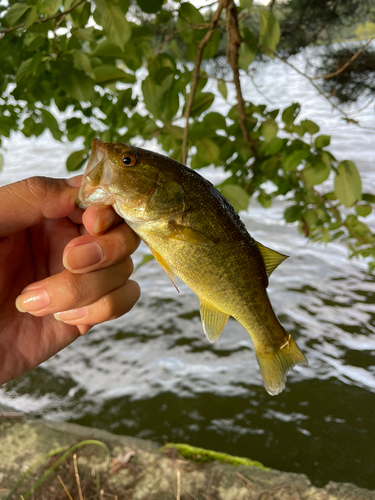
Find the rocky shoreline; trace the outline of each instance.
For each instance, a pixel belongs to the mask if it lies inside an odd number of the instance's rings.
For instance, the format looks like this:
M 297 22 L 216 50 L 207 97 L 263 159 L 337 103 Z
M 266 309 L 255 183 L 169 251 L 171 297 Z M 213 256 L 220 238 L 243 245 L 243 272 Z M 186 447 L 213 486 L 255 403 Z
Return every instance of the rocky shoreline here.
M 223 454 L 212 454 L 198 449 L 182 447 L 170 445 L 162 448 L 157 443 L 127 436 L 114 435 L 102 430 L 68 423 L 33 419 L 0 405 L 0 498 L 13 499 L 25 498 L 48 468 L 56 467 L 45 482 L 35 489 L 32 499 L 56 499 L 70 498 L 64 489 L 69 490 L 72 498 L 80 498 L 75 492 L 80 478 L 84 500 L 88 498 L 128 500 L 271 500 L 375 500 L 375 492 L 358 487 L 352 484 L 331 482 L 323 488 L 314 487 L 305 475 L 278 471 L 267 468 L 256 462 L 246 461 Z M 73 474 L 72 457 L 67 458 L 65 463 L 58 464 L 58 458 L 71 447 L 88 440 L 95 440 L 105 445 L 99 446 L 93 443 L 77 447 L 78 465 Z M 10 497 L 9 493 L 23 474 L 39 460 L 40 464 Z M 111 460 L 106 456 L 105 447 L 109 449 Z M 51 450 L 60 450 L 58 454 L 52 455 Z M 202 459 L 215 461 L 201 464 Z M 64 473 L 68 479 L 63 480 Z

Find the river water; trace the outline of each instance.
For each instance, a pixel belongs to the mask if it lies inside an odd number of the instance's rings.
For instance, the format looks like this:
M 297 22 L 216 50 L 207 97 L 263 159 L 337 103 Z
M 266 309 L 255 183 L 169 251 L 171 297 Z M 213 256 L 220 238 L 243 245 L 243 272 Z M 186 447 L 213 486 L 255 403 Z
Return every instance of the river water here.
M 331 480 L 352 482 L 372 490 L 375 486 L 375 277 L 366 275 L 367 265 L 360 261 L 348 261 L 345 247 L 337 243 L 325 246 L 308 243 L 291 224 L 286 226 L 281 218 L 286 202 L 278 199 L 267 211 L 253 202 L 248 212 L 240 214 L 253 237 L 276 250 L 291 256 L 271 277 L 269 291 L 272 304 L 282 323 L 296 340 L 309 361 L 309 365 L 297 368 L 290 373 L 285 391 L 277 397 L 270 397 L 263 388 L 250 337 L 238 323 L 230 319 L 220 339 L 213 346 L 207 343 L 200 324 L 198 298 L 181 282 L 179 295 L 165 274 L 154 261 L 138 270 L 135 276 L 142 288 L 142 297 L 132 311 L 124 317 L 94 328 L 91 332 L 39 367 L 0 389 L 0 402 L 49 419 L 70 421 L 111 431 L 164 442 L 182 442 L 252 458 L 276 469 L 306 473 L 316 485 L 322 486 Z M 311 86 L 308 81 L 276 61 L 255 75 L 256 84 L 274 105 L 285 106 L 293 101 L 302 102 L 302 117 L 317 121 L 323 133 L 332 135 L 331 151 L 341 160 L 350 158 L 359 166 L 366 192 L 375 192 L 375 133 L 374 106 L 370 106 L 356 115 L 367 128 L 359 128 L 344 121 Z M 0 186 L 35 173 L 57 177 L 65 175 L 65 157 L 80 146 L 56 143 L 47 135 L 32 141 L 17 135 L 5 141 L 5 165 L 0 177 Z M 256 102 L 265 102 L 249 79 L 243 82 L 246 96 Z M 134 257 L 137 263 L 148 250 L 142 245 Z M 204 173 L 215 181 L 221 176 L 209 169 Z M 374 215 L 366 220 L 374 228 Z

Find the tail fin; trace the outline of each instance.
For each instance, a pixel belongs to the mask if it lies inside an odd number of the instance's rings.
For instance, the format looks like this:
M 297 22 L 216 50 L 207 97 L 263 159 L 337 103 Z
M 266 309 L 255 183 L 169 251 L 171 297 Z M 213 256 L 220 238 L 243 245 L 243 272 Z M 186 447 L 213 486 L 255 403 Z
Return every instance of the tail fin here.
M 307 360 L 290 335 L 288 343 L 283 346 L 279 350 L 267 355 L 263 355 L 259 352 L 256 353 L 258 362 L 260 368 L 264 386 L 267 392 L 271 395 L 278 395 L 285 387 L 286 375 L 288 371 L 296 365 L 301 363 L 306 364 Z

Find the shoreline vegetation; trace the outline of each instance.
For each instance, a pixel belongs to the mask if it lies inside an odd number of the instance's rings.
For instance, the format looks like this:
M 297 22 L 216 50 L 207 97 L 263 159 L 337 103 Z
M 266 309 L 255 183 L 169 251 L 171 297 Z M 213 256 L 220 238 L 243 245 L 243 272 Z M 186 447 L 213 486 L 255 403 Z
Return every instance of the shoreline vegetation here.
M 127 436 L 114 435 L 102 430 L 68 423 L 29 419 L 26 415 L 0 405 L 0 497 L 4 500 L 20 499 L 47 500 L 67 499 L 94 500 L 187 500 L 192 498 L 201 500 L 255 500 L 263 497 L 269 500 L 293 499 L 314 500 L 375 500 L 375 492 L 347 483 L 329 483 L 322 488 L 315 487 L 305 475 L 272 470 L 252 460 L 187 445 L 170 443 L 161 447 L 157 443 Z

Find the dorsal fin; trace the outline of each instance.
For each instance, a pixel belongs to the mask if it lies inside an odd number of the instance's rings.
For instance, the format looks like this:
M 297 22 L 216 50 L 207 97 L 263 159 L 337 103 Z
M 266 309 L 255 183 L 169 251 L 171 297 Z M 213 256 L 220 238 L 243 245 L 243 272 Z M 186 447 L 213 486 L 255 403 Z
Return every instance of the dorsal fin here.
M 208 340 L 212 343 L 217 340 L 221 333 L 229 317 L 229 315 L 222 312 L 210 304 L 207 303 L 204 299 L 200 298 L 200 311 L 203 328 L 206 336 Z
M 268 278 L 280 263 L 281 264 L 288 256 L 277 252 L 267 247 L 256 241 L 257 246 L 261 254 L 266 268 Z

